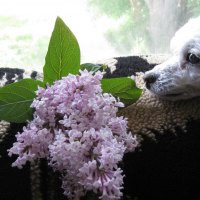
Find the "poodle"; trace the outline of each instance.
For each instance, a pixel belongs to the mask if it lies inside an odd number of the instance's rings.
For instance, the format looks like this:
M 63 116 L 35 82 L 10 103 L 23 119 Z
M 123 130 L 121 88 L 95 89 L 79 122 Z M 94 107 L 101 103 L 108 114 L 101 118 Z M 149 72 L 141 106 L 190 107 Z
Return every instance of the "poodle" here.
M 177 31 L 171 41 L 170 45 L 173 55 L 170 59 L 163 63 L 156 66 L 151 70 L 145 73 L 144 78 L 145 83 L 147 88 L 153 93 L 160 98 L 173 101 L 187 99 L 195 97 L 200 96 L 200 17 L 192 19 Z

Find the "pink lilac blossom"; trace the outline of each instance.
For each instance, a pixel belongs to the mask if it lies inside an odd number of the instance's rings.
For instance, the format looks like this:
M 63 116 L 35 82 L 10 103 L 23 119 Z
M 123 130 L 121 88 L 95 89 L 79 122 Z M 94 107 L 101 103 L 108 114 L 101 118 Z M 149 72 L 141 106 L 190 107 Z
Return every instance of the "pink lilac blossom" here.
M 127 133 L 127 119 L 117 116 L 118 107 L 123 107 L 123 104 L 117 100 L 110 94 L 102 93 L 101 85 L 102 73 L 98 72 L 93 75 L 92 72 L 85 71 L 80 71 L 80 75 L 69 75 L 55 82 L 53 86 L 49 86 L 45 89 L 41 88 L 36 92 L 37 96 L 31 106 L 35 109 L 34 118 L 23 130 L 23 132 L 16 135 L 17 140 L 9 151 L 9 155 L 15 154 L 19 157 L 12 165 L 20 168 L 28 161 L 32 162 L 34 159 L 46 158 L 50 166 L 55 170 L 60 172 L 62 176 L 64 193 L 70 199 L 80 199 L 80 197 L 85 195 L 87 191 L 92 191 L 98 195 L 100 199 L 106 200 L 109 199 L 119 199 L 122 195 L 121 189 L 123 188 L 123 171 L 117 166 L 122 159 L 125 152 L 130 151 L 134 151 L 138 145 L 137 138 L 133 137 L 131 133 Z

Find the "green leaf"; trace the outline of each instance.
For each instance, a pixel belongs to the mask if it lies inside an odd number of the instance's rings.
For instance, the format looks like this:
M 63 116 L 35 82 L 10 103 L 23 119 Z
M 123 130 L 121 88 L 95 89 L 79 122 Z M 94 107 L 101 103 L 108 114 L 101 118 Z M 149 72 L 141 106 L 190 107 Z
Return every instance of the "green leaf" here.
M 100 65 L 89 63 L 83 63 L 85 64 L 81 64 L 80 69 L 82 70 L 87 69 L 85 70 L 90 71 L 97 72 L 99 70 L 103 70 L 103 67 Z
M 44 78 L 44 82 L 47 83 L 51 84 L 56 80 L 60 80 L 63 76 L 67 76 L 69 73 L 74 74 L 78 74 L 80 66 L 80 49 L 77 40 L 71 31 L 65 24 L 62 20 L 61 18 L 57 17 L 55 24 L 54 29 L 52 33 L 49 45 L 47 54 L 45 60 L 45 65 L 43 69 Z
M 101 83 L 102 83 L 102 88 L 103 92 L 107 93 L 111 93 L 113 96 L 118 97 L 119 97 L 122 102 L 126 105 L 129 105 L 137 101 L 141 94 L 142 90 L 136 87 L 135 83 L 132 79 L 128 78 L 113 78 L 111 79 L 103 79 Z
M 26 120 L 28 120 L 32 119 L 33 111 L 33 110 L 30 106 L 34 99 L 36 95 L 35 92 L 37 90 L 38 86 L 44 87 L 44 83 L 43 82 L 31 79 L 22 79 L 24 80 L 7 85 L 2 88 L 0 88 L 0 120 L 5 120 L 11 122 L 19 123 L 26 122 Z

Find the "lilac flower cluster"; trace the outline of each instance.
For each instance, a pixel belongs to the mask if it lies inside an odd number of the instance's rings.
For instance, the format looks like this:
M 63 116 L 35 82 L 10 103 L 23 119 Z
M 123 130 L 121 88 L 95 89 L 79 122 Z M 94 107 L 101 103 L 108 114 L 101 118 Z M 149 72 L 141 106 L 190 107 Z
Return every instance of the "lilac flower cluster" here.
M 116 115 L 119 107 L 123 107 L 123 104 L 117 100 L 111 95 L 106 93 L 102 94 L 101 84 L 102 74 L 98 72 L 92 76 L 91 72 L 85 71 L 80 71 L 80 75 L 69 75 L 61 80 L 55 82 L 53 86 L 49 86 L 45 89 L 41 88 L 38 89 L 36 98 L 31 105 L 35 109 L 34 118 L 24 129 L 22 133 L 17 134 L 17 141 L 9 151 L 9 155 L 15 154 L 19 156 L 12 166 L 22 167 L 26 162 L 41 158 L 47 158 L 49 164 L 53 169 L 58 171 L 62 174 L 64 194 L 70 199 L 79 199 L 88 191 L 92 191 L 98 195 L 100 199 L 119 199 L 122 195 L 123 175 L 122 170 L 118 167 L 118 163 L 122 160 L 124 153 L 128 151 L 134 151 L 138 144 L 137 140 L 131 133 L 127 134 L 127 120 Z

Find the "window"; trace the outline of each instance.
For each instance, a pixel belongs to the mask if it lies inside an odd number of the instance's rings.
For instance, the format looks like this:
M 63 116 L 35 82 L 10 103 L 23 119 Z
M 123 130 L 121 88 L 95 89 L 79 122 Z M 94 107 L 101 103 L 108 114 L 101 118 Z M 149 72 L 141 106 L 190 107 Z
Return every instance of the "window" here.
M 0 0 L 0 67 L 23 67 L 40 71 L 44 64 L 44 60 L 47 50 L 50 37 L 56 17 L 60 16 L 70 28 L 77 38 L 79 42 L 81 50 L 82 63 L 87 62 L 91 62 L 117 56 L 123 56 L 136 54 L 169 53 L 169 43 L 170 39 L 178 28 L 184 24 L 189 18 L 197 16 L 200 10 L 200 0 L 104 0 L 11 0 Z

